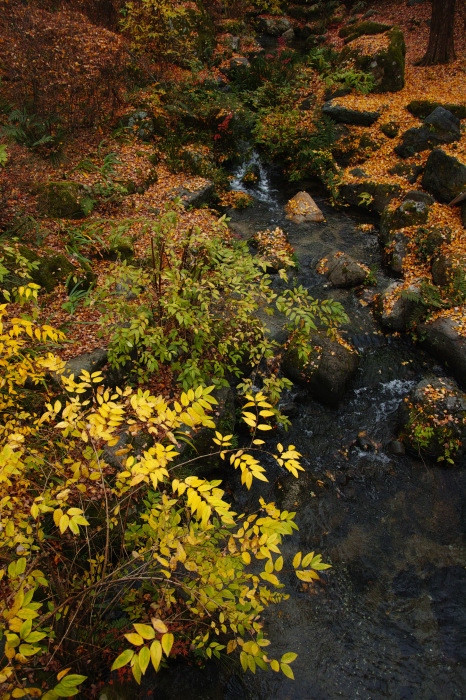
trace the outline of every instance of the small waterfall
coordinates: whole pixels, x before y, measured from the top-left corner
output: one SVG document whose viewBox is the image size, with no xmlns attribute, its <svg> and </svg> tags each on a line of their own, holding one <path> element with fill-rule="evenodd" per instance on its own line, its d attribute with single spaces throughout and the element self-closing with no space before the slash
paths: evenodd
<svg viewBox="0 0 466 700">
<path fill-rule="evenodd" d="M 278 191 L 271 186 L 268 172 L 262 163 L 259 155 L 256 150 L 252 150 L 249 155 L 233 172 L 231 182 L 231 189 L 249 194 L 259 201 L 264 203 L 276 205 Z M 242 180 L 249 170 L 256 170 L 258 174 L 257 181 L 252 183 L 246 183 Z"/>
</svg>

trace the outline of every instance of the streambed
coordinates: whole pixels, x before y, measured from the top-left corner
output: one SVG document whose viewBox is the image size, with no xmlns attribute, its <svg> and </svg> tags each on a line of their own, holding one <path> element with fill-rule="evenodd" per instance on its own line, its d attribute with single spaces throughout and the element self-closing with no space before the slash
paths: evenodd
<svg viewBox="0 0 466 700">
<path fill-rule="evenodd" d="M 260 494 L 297 513 L 299 532 L 287 541 L 282 552 L 291 559 L 295 551 L 319 551 L 332 566 L 325 578 L 312 592 L 303 592 L 295 576 L 284 577 L 291 598 L 267 611 L 265 619 L 275 658 L 289 650 L 299 654 L 292 666 L 296 680 L 272 672 L 243 675 L 227 658 L 221 665 L 209 664 L 202 669 L 175 663 L 169 670 L 143 679 L 140 697 L 174 700 L 184 697 L 194 700 L 322 700 L 336 698 L 454 699 L 464 697 L 466 685 L 466 569 L 465 527 L 466 463 L 448 469 L 396 451 L 397 410 L 401 400 L 428 373 L 444 377 L 444 371 L 433 359 L 406 339 L 384 335 L 374 323 L 367 304 L 372 294 L 385 288 L 390 281 L 381 268 L 377 235 L 356 230 L 357 219 L 353 214 L 333 209 L 308 186 L 325 215 L 326 222 L 295 225 L 284 219 L 283 206 L 297 187 L 285 186 L 261 165 L 261 180 L 256 188 L 243 187 L 240 169 L 232 184 L 255 195 L 255 204 L 244 210 L 229 210 L 230 228 L 245 240 L 257 230 L 279 226 L 288 232 L 299 263 L 293 281 L 306 287 L 318 299 L 331 297 L 341 302 L 351 319 L 346 332 L 362 356 L 357 376 L 337 410 L 326 408 L 296 391 L 285 398 L 294 405 L 291 429 L 271 440 L 298 446 L 306 472 L 298 480 L 278 472 L 272 464 L 268 484 L 256 483 L 248 494 L 228 472 L 229 486 L 236 498 L 235 511 L 254 510 Z M 335 250 L 342 250 L 373 268 L 378 285 L 357 295 L 354 291 L 330 289 L 314 267 L 322 257 Z M 283 283 L 277 275 L 273 282 L 279 289 Z"/>
</svg>

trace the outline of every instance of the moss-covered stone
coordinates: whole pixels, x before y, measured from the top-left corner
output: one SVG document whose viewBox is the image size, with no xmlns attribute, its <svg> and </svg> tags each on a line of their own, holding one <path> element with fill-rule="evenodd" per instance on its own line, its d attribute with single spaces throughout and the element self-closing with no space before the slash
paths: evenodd
<svg viewBox="0 0 466 700">
<path fill-rule="evenodd" d="M 128 260 L 133 258 L 135 254 L 134 246 L 132 240 L 127 237 L 123 237 L 111 242 L 107 249 L 102 251 L 102 258 L 110 260 Z"/>
<path fill-rule="evenodd" d="M 42 184 L 37 187 L 38 195 L 38 207 L 41 214 L 54 218 L 78 219 L 84 217 L 86 212 L 86 199 L 89 199 L 83 186 L 74 182 L 59 181 Z"/>
<path fill-rule="evenodd" d="M 339 31 L 339 36 L 345 39 L 345 43 L 348 43 L 364 35 L 374 35 L 381 34 L 389 30 L 393 25 L 384 24 L 373 21 L 366 21 L 357 25 L 353 25 L 342 27 Z"/>
<path fill-rule="evenodd" d="M 405 63 L 406 47 L 403 32 L 399 29 L 395 27 L 389 33 L 389 43 L 388 47 L 367 55 L 359 54 L 355 57 L 355 67 L 369 73 L 373 76 L 375 83 L 373 91 L 377 93 L 394 92 L 403 89 L 405 82 L 404 76 L 405 70 Z"/>
<path fill-rule="evenodd" d="M 423 202 L 418 202 L 411 200 L 406 200 L 394 210 L 388 205 L 382 212 L 380 228 L 380 237 L 383 245 L 387 245 L 389 241 L 390 233 L 396 230 L 418 224 L 423 224 L 427 222 L 429 211 L 429 206 Z"/>
<path fill-rule="evenodd" d="M 401 187 L 396 183 L 381 183 L 367 180 L 360 182 L 343 184 L 340 188 L 340 194 L 343 200 L 351 206 L 364 209 L 366 211 L 381 214 L 383 210 L 393 198 L 399 195 Z"/>
<path fill-rule="evenodd" d="M 50 292 L 58 285 L 68 281 L 68 287 L 75 276 L 89 286 L 96 279 L 89 267 L 76 269 L 64 254 L 58 254 L 53 251 L 41 251 L 41 255 L 36 251 L 24 246 L 20 246 L 16 249 L 0 249 L 0 257 L 4 266 L 9 272 L 3 282 L 3 287 L 9 291 L 16 287 L 31 281 L 41 286 L 45 291 Z M 28 272 L 29 278 L 25 277 L 23 272 Z"/>
<path fill-rule="evenodd" d="M 425 168 L 422 180 L 422 187 L 431 193 L 440 201 L 448 203 L 466 190 L 466 166 L 457 159 L 447 154 L 440 149 L 434 149 L 429 156 Z"/>
<path fill-rule="evenodd" d="M 444 103 L 428 100 L 412 100 L 405 108 L 414 116 L 424 119 L 430 115 L 436 108 L 440 106 L 449 111 L 459 119 L 466 119 L 466 105 L 449 103 Z"/>
<path fill-rule="evenodd" d="M 399 129 L 399 125 L 395 122 L 391 121 L 380 125 L 380 129 L 383 134 L 389 138 L 394 138 L 398 135 Z"/>
</svg>

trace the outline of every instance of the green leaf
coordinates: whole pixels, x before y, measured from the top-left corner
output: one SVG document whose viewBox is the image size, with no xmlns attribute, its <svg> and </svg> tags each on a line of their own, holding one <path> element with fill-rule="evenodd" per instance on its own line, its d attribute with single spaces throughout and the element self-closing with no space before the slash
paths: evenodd
<svg viewBox="0 0 466 700">
<path fill-rule="evenodd" d="M 285 663 L 280 663 L 280 668 L 284 675 L 293 680 L 294 680 L 294 675 L 292 669 Z"/>
<path fill-rule="evenodd" d="M 282 656 L 281 661 L 283 663 L 288 664 L 292 662 L 297 658 L 297 654 L 292 652 L 287 652 L 289 653 L 286 653 Z"/>
<path fill-rule="evenodd" d="M 131 649 L 127 649 L 121 653 L 115 660 L 112 665 L 111 670 L 116 670 L 128 664 L 134 655 L 134 651 Z"/>
</svg>

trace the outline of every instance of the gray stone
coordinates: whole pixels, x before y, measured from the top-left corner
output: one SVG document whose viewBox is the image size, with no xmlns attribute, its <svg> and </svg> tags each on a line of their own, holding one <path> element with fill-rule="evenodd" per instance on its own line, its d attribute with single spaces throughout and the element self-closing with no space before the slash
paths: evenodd
<svg viewBox="0 0 466 700">
<path fill-rule="evenodd" d="M 69 377 L 72 373 L 76 381 L 83 371 L 83 370 L 91 374 L 100 370 L 107 364 L 108 354 L 106 349 L 99 348 L 89 353 L 85 353 L 71 359 L 66 362 L 63 374 L 64 376 Z"/>
<path fill-rule="evenodd" d="M 453 319 L 449 317 L 440 317 L 431 322 L 420 324 L 418 328 L 418 333 L 422 340 L 422 345 L 437 359 L 445 365 L 456 380 L 466 390 L 466 337 L 462 336 L 457 328 L 457 322 Z"/>
<path fill-rule="evenodd" d="M 434 204 L 435 200 L 431 195 L 422 191 L 416 190 L 410 190 L 405 194 L 404 199 L 406 201 L 421 202 L 429 205 Z"/>
<path fill-rule="evenodd" d="M 357 369 L 359 361 L 359 357 L 356 351 L 352 350 L 327 336 L 324 332 L 316 332 L 309 337 L 314 349 L 307 363 L 300 359 L 296 348 L 292 345 L 284 355 L 282 363 L 282 370 L 285 375 L 294 382 L 305 386 L 312 397 L 324 404 L 335 408 L 343 397 L 344 393 Z"/>
<path fill-rule="evenodd" d="M 420 319 L 422 312 L 420 287 L 416 285 L 411 285 L 407 290 L 403 290 L 403 284 L 400 282 L 394 282 L 381 294 L 373 311 L 383 327 L 388 330 L 394 332 L 403 332 L 407 330 Z"/>
<path fill-rule="evenodd" d="M 408 236 L 401 232 L 396 232 L 386 246 L 384 253 L 384 259 L 385 263 L 394 274 L 399 277 L 403 277 L 403 263 L 409 251 L 409 244 L 410 240 Z"/>
<path fill-rule="evenodd" d="M 440 103 L 436 101 L 424 100 L 412 100 L 405 108 L 414 116 L 424 119 L 430 115 L 439 105 L 453 114 L 459 119 L 463 119 L 466 118 L 466 105 L 447 103 Z"/>
<path fill-rule="evenodd" d="M 351 288 L 363 284 L 367 279 L 369 272 L 365 266 L 354 258 L 346 253 L 337 252 L 329 256 L 325 265 L 326 270 L 325 275 L 329 281 L 334 287 L 341 288 Z"/>
<path fill-rule="evenodd" d="M 422 187 L 435 196 L 437 200 L 448 203 L 456 197 L 466 190 L 466 166 L 462 164 L 459 160 L 447 154 L 440 149 L 435 149 L 430 154 L 425 167 L 422 180 Z"/>
<path fill-rule="evenodd" d="M 382 212 L 380 227 L 380 239 L 382 244 L 386 245 L 390 242 L 391 238 L 390 234 L 394 231 L 418 224 L 422 224 L 426 223 L 429 215 L 429 207 L 425 202 L 421 202 L 409 199 L 407 199 L 394 210 L 388 205 Z"/>
<path fill-rule="evenodd" d="M 439 106 L 426 118 L 423 126 L 416 128 L 412 128 L 403 133 L 402 142 L 393 150 L 401 157 L 406 158 L 444 143 L 451 143 L 460 139 L 461 135 L 459 119 L 450 112 Z"/>
<path fill-rule="evenodd" d="M 236 70 L 241 69 L 245 70 L 250 68 L 250 63 L 249 61 L 246 57 L 242 56 L 238 56 L 240 57 L 235 57 L 230 60 L 230 70 L 232 71 Z"/>
<path fill-rule="evenodd" d="M 443 287 L 449 287 L 452 283 L 456 275 L 462 275 L 466 278 L 466 260 L 456 259 L 449 255 L 441 253 L 434 262 L 432 266 L 432 277 L 434 284 Z"/>
<path fill-rule="evenodd" d="M 371 126 L 380 116 L 380 112 L 361 111 L 348 108 L 332 103 L 332 101 L 328 101 L 322 106 L 322 111 L 325 115 L 330 117 L 335 121 L 351 125 L 364 126 Z"/>
<path fill-rule="evenodd" d="M 213 182 L 209 181 L 205 184 L 193 190 L 189 190 L 186 188 L 180 187 L 173 191 L 173 198 L 178 197 L 181 199 L 181 203 L 185 209 L 192 207 L 197 208 L 204 204 L 208 203 L 212 197 L 215 188 Z"/>
</svg>

